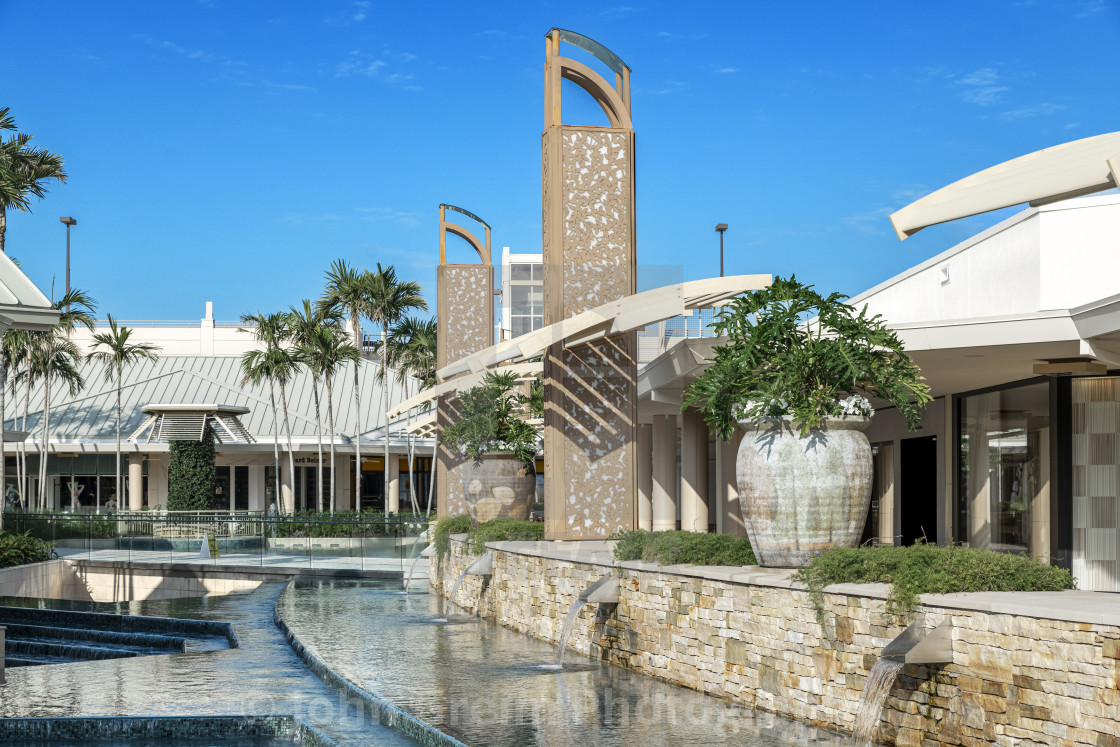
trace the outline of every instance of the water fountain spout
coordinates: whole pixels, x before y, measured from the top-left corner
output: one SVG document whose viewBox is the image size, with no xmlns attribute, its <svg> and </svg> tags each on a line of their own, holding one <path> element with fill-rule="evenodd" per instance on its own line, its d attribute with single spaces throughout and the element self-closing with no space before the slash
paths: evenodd
<svg viewBox="0 0 1120 747">
<path fill-rule="evenodd" d="M 620 596 L 620 585 L 618 577 L 612 573 L 608 573 L 584 590 L 573 604 L 565 621 L 558 644 L 557 658 L 554 668 L 560 669 L 563 665 L 563 659 L 572 624 L 578 616 L 580 610 L 587 604 L 618 604 Z"/>
<path fill-rule="evenodd" d="M 488 577 L 492 576 L 493 568 L 493 552 L 487 551 L 484 555 L 479 558 L 469 565 L 457 579 L 453 585 L 450 593 L 447 598 L 448 602 L 454 602 L 455 596 L 460 585 L 465 578 L 470 575 L 474 575 Z"/>
<path fill-rule="evenodd" d="M 609 573 L 598 580 L 579 595 L 579 599 L 587 603 L 600 604 L 618 604 L 620 597 L 620 586 L 619 579 L 614 573 Z"/>
<path fill-rule="evenodd" d="M 882 650 L 879 660 L 874 664 L 866 682 L 858 706 L 853 731 L 853 743 L 862 746 L 872 744 L 871 739 L 890 691 L 899 672 L 906 664 L 943 665 L 953 663 L 952 631 L 951 622 L 947 619 L 932 629 L 927 629 L 924 616 L 908 627 Z"/>
<path fill-rule="evenodd" d="M 952 632 L 951 622 L 947 619 L 932 629 L 925 628 L 925 619 L 921 619 L 911 625 L 881 651 L 881 657 L 901 660 L 907 664 L 944 665 L 953 663 Z"/>
</svg>

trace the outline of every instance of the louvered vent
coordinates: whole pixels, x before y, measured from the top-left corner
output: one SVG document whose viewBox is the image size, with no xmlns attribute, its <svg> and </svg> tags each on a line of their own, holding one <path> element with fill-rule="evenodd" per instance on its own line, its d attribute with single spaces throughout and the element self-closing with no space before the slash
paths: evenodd
<svg viewBox="0 0 1120 747">
<path fill-rule="evenodd" d="M 239 420 L 238 416 L 248 413 L 248 408 L 217 405 L 147 405 L 141 411 L 150 416 L 127 440 L 134 442 L 201 440 L 209 423 L 218 443 L 254 443 L 255 439 Z"/>
</svg>

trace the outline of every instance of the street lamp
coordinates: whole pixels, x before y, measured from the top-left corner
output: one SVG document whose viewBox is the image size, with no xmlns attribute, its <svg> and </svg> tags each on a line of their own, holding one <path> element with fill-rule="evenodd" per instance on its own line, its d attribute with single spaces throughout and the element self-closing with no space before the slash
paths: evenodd
<svg viewBox="0 0 1120 747">
<path fill-rule="evenodd" d="M 70 290 L 70 228 L 78 223 L 75 218 L 67 216 L 60 217 L 60 222 L 66 225 L 66 293 L 68 294 Z"/>
<path fill-rule="evenodd" d="M 720 277 L 724 277 L 724 256 L 723 241 L 724 233 L 728 228 L 728 224 L 724 223 L 716 224 L 715 230 L 720 234 Z"/>
</svg>

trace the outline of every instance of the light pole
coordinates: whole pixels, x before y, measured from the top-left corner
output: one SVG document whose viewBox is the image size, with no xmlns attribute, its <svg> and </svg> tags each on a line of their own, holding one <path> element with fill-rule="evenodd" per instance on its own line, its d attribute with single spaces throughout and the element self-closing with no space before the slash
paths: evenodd
<svg viewBox="0 0 1120 747">
<path fill-rule="evenodd" d="M 66 293 L 68 294 L 70 290 L 70 228 L 78 223 L 75 218 L 67 216 L 60 217 L 60 222 L 66 225 Z"/>
<path fill-rule="evenodd" d="M 720 234 L 720 277 L 724 277 L 724 250 L 723 243 L 724 233 L 728 228 L 728 224 L 724 223 L 716 224 L 715 230 Z"/>
</svg>

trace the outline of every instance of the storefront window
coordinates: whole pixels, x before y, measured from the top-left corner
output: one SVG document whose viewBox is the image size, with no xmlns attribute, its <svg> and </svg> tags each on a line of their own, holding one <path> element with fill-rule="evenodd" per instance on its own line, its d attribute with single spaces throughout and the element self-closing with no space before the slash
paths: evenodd
<svg viewBox="0 0 1120 747">
<path fill-rule="evenodd" d="M 230 478 L 231 466 L 216 466 L 215 489 L 212 505 L 212 510 L 218 510 L 225 511 L 230 509 L 229 496 L 230 498 Z"/>
<path fill-rule="evenodd" d="M 1030 553 L 1041 560 L 1049 557 L 1049 537 L 1045 530 L 1049 520 L 1050 474 L 1049 381 L 961 397 L 960 404 L 958 539 L 972 547 L 1013 552 Z"/>
</svg>

